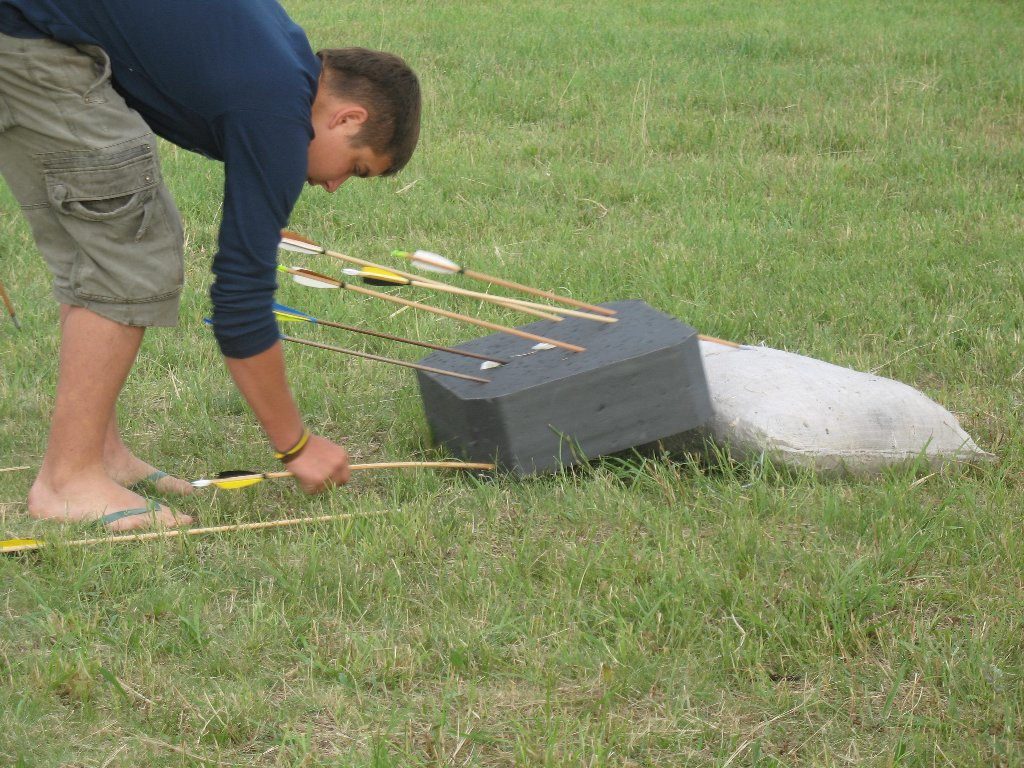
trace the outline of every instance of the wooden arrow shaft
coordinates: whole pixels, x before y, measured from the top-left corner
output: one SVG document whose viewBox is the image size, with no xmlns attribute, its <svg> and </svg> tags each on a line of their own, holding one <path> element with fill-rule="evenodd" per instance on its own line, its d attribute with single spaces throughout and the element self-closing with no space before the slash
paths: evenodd
<svg viewBox="0 0 1024 768">
<path fill-rule="evenodd" d="M 405 361 L 384 357 L 363 352 L 329 345 L 285 335 L 280 335 L 282 340 L 367 359 L 415 369 L 437 374 L 444 375 L 480 383 L 490 383 L 489 379 Z"/>
<path fill-rule="evenodd" d="M 287 518 L 278 520 L 195 528 L 179 528 L 128 535 L 92 537 L 64 542 L 65 546 L 77 547 L 98 544 L 116 544 L 196 536 L 207 534 L 276 528 L 321 522 L 347 520 L 385 515 L 387 511 L 382 511 L 359 514 L 342 514 L 297 518 Z M 0 554 L 10 554 L 41 549 L 46 546 L 46 541 L 27 539 L 15 544 L 5 546 L 0 542 Z"/>
<path fill-rule="evenodd" d="M 455 348 L 389 334 L 381 332 L 317 318 L 311 321 L 316 324 L 404 343 L 438 351 L 441 351 L 476 359 L 507 364 L 507 360 Z"/>
<path fill-rule="evenodd" d="M 391 462 L 349 464 L 349 471 L 355 471 L 410 468 L 433 469 L 495 470 L 495 465 L 491 463 L 451 461 L 395 461 Z M 277 479 L 293 477 L 295 475 L 291 471 L 284 470 L 264 473 L 254 473 L 250 476 L 242 475 L 232 476 L 224 479 L 230 481 L 244 480 L 248 477 L 263 479 Z"/>
<path fill-rule="evenodd" d="M 500 297 L 456 287 L 442 282 L 417 278 L 412 278 L 409 283 L 414 286 L 418 286 L 473 298 L 487 297 L 489 301 L 517 311 L 556 321 L 561 321 L 564 315 L 609 324 L 618 322 L 617 318 L 606 315 L 599 315 L 591 312 L 551 307 L 527 300 L 508 297 Z"/>
<path fill-rule="evenodd" d="M 563 318 L 559 315 L 542 308 L 538 305 L 460 288 L 436 281 L 425 281 L 419 278 L 411 279 L 409 285 L 485 301 L 522 313 L 556 322 L 560 322 Z"/>
<path fill-rule="evenodd" d="M 379 469 L 414 468 L 447 469 L 462 469 L 491 470 L 495 469 L 495 464 L 478 462 L 444 461 L 395 461 L 388 462 L 361 464 L 350 464 L 349 469 L 353 471 Z"/>
<path fill-rule="evenodd" d="M 482 273 L 462 268 L 461 273 L 468 277 L 526 293 L 573 306 L 607 316 L 616 315 L 616 311 L 553 293 Z"/>
<path fill-rule="evenodd" d="M 618 322 L 618 318 L 603 314 L 596 314 L 592 312 L 570 309 L 563 307 L 553 307 L 523 299 L 507 297 L 502 297 L 503 302 L 507 303 L 515 307 L 523 307 L 544 308 L 546 311 L 555 313 L 561 318 L 566 316 L 589 320 L 606 324 L 613 324 Z"/>
<path fill-rule="evenodd" d="M 491 463 L 452 461 L 393 461 L 389 462 L 354 464 L 349 464 L 349 471 L 356 471 L 407 468 L 436 469 L 485 470 L 495 470 L 495 464 Z M 219 481 L 230 483 L 248 480 L 259 482 L 264 480 L 289 478 L 294 476 L 293 472 L 286 470 L 261 473 L 233 474 L 225 477 L 219 477 L 211 482 L 211 486 L 216 487 Z"/>
<path fill-rule="evenodd" d="M 698 335 L 698 340 L 719 344 L 733 348 L 739 348 L 743 345 L 734 342 L 714 337 L 703 335 Z"/>
<path fill-rule="evenodd" d="M 509 327 L 413 301 L 403 299 L 399 297 L 347 283 L 342 283 L 341 286 L 348 290 L 429 312 L 489 329 L 494 331 L 507 333 L 537 342 L 548 343 L 568 351 L 577 352 L 582 352 L 586 349 L 580 346 Z"/>
</svg>

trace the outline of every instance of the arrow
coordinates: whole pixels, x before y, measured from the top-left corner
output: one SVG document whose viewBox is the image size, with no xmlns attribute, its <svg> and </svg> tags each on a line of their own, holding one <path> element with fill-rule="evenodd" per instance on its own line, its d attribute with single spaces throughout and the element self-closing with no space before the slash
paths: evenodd
<svg viewBox="0 0 1024 768">
<path fill-rule="evenodd" d="M 699 335 L 698 340 L 714 343 L 733 348 L 743 348 L 741 344 L 715 337 L 704 335 Z"/>
<path fill-rule="evenodd" d="M 460 274 L 470 278 L 490 283 L 573 306 L 603 315 L 616 315 L 614 310 L 594 305 L 486 274 L 469 270 L 454 262 L 435 253 L 422 250 L 411 252 L 396 249 L 391 255 L 408 259 L 415 266 L 423 270 L 448 274 Z"/>
<path fill-rule="evenodd" d="M 0 281 L 0 296 L 6 308 L 8 313 L 16 328 L 20 331 L 21 329 L 20 323 L 16 315 L 14 307 L 9 297 L 2 281 Z"/>
<path fill-rule="evenodd" d="M 371 360 L 411 368 L 428 372 L 486 384 L 491 383 L 489 379 L 405 361 L 380 356 L 372 354 L 298 338 L 282 334 L 280 337 L 282 340 Z"/>
<path fill-rule="evenodd" d="M 212 478 L 207 478 L 191 481 L 191 485 L 196 488 L 215 487 L 232 490 L 251 486 L 266 480 L 293 477 L 293 473 L 289 471 L 258 473 L 245 470 L 228 470 L 219 473 Z M 353 464 L 348 467 L 352 471 L 375 469 L 416 468 L 482 470 L 493 470 L 496 466 L 492 463 L 458 462 L 435 461 L 431 462 L 390 462 L 371 464 Z"/>
<path fill-rule="evenodd" d="M 584 347 L 559 341 L 546 337 L 457 313 L 383 293 L 340 281 L 325 275 L 303 268 L 287 267 L 279 264 L 277 270 L 294 275 L 295 282 L 309 287 L 326 288 L 341 288 L 414 308 L 420 309 L 453 319 L 459 320 L 492 330 L 506 333 L 528 339 L 535 342 L 545 342 L 566 350 L 576 352 L 586 351 Z"/>
<path fill-rule="evenodd" d="M 105 536 L 74 540 L 64 542 L 64 546 L 77 547 L 99 544 L 119 544 L 123 543 L 196 536 L 213 533 L 233 532 L 291 526 L 320 522 L 347 520 L 385 515 L 387 511 L 381 511 L 358 514 L 351 513 L 298 518 L 289 518 L 278 520 L 198 528 L 173 529 L 118 536 Z M 47 547 L 46 541 L 35 539 L 12 539 L 0 542 L 0 554 L 14 554 L 38 550 Z"/>
<path fill-rule="evenodd" d="M 287 306 L 275 303 L 273 307 L 274 312 L 281 320 L 307 322 L 319 325 L 377 337 L 430 349 L 483 360 L 501 365 L 507 364 L 508 360 L 501 359 L 451 347 L 439 345 L 349 325 L 321 319 Z"/>
</svg>

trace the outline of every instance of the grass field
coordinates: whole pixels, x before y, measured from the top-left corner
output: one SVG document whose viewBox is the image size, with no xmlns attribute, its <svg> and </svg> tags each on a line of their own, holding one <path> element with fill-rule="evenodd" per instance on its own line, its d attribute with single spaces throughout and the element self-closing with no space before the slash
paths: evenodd
<svg viewBox="0 0 1024 768">
<path fill-rule="evenodd" d="M 0 270 L 24 329 L 0 323 L 0 469 L 0 498 L 0 538 L 45 534 L 57 543 L 35 556 L 0 558 L 0 765 L 108 768 L 135 766 L 1024 766 L 1024 756 L 1024 242 L 1024 7 L 1014 2 L 738 2 L 398 2 L 342 6 L 322 0 L 284 3 L 317 47 L 357 44 L 399 51 L 419 72 L 425 91 L 424 136 L 410 167 L 394 179 L 348 182 L 333 198 L 310 188 L 294 210 L 293 229 L 354 255 L 381 260 L 393 248 L 429 248 L 473 267 L 596 302 L 637 297 L 713 336 L 785 349 L 909 383 L 954 412 L 977 442 L 1000 458 L 992 467 L 841 480 L 759 466 L 633 460 L 533 479 L 408 472 L 365 473 L 331 496 L 306 497 L 287 480 L 233 492 L 203 492 L 177 505 L 207 526 L 330 513 L 351 518 L 292 529 L 80 549 L 60 545 L 80 532 L 31 521 L 24 500 L 45 447 L 59 345 L 46 272 L 8 190 L 0 185 Z M 187 223 L 187 285 L 178 328 L 150 332 L 123 398 L 122 422 L 133 449 L 159 466 L 191 479 L 229 468 L 275 469 L 271 453 L 203 325 L 220 208 L 220 166 L 164 145 L 163 168 Z M 293 388 L 311 427 L 347 444 L 355 461 L 436 458 L 411 372 L 298 347 L 287 349 Z M 481 334 L 453 321 L 282 283 L 279 299 L 323 317 L 452 344 Z M 308 337 L 415 360 L 416 354 L 311 328 Z M 528 322 L 503 310 L 434 296 L 431 302 L 501 322 Z"/>
</svg>

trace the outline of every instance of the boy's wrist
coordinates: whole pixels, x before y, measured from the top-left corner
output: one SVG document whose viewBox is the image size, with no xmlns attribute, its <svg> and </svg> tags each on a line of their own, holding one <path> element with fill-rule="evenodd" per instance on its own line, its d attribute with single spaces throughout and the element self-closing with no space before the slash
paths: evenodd
<svg viewBox="0 0 1024 768">
<path fill-rule="evenodd" d="M 286 448 L 282 450 L 275 450 L 275 458 L 286 464 L 298 457 L 308 444 L 312 435 L 309 429 L 303 426 L 301 434 L 296 441 Z"/>
</svg>

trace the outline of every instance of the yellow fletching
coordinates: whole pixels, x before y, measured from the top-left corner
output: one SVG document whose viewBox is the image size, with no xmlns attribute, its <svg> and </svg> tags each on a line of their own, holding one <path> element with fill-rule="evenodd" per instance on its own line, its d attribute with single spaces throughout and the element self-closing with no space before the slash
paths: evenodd
<svg viewBox="0 0 1024 768">
<path fill-rule="evenodd" d="M 362 276 L 394 283 L 402 285 L 410 283 L 408 279 L 391 271 L 382 268 L 369 266 L 364 266 L 361 270 Z"/>
<path fill-rule="evenodd" d="M 254 485 L 260 482 L 264 479 L 260 474 L 256 476 L 252 476 L 236 478 L 218 479 L 212 481 L 212 484 L 223 489 L 238 489 Z"/>
<path fill-rule="evenodd" d="M 42 546 L 42 542 L 34 539 L 12 539 L 10 540 L 0 541 L 0 553 L 19 550 L 25 548 L 32 548 Z"/>
</svg>

